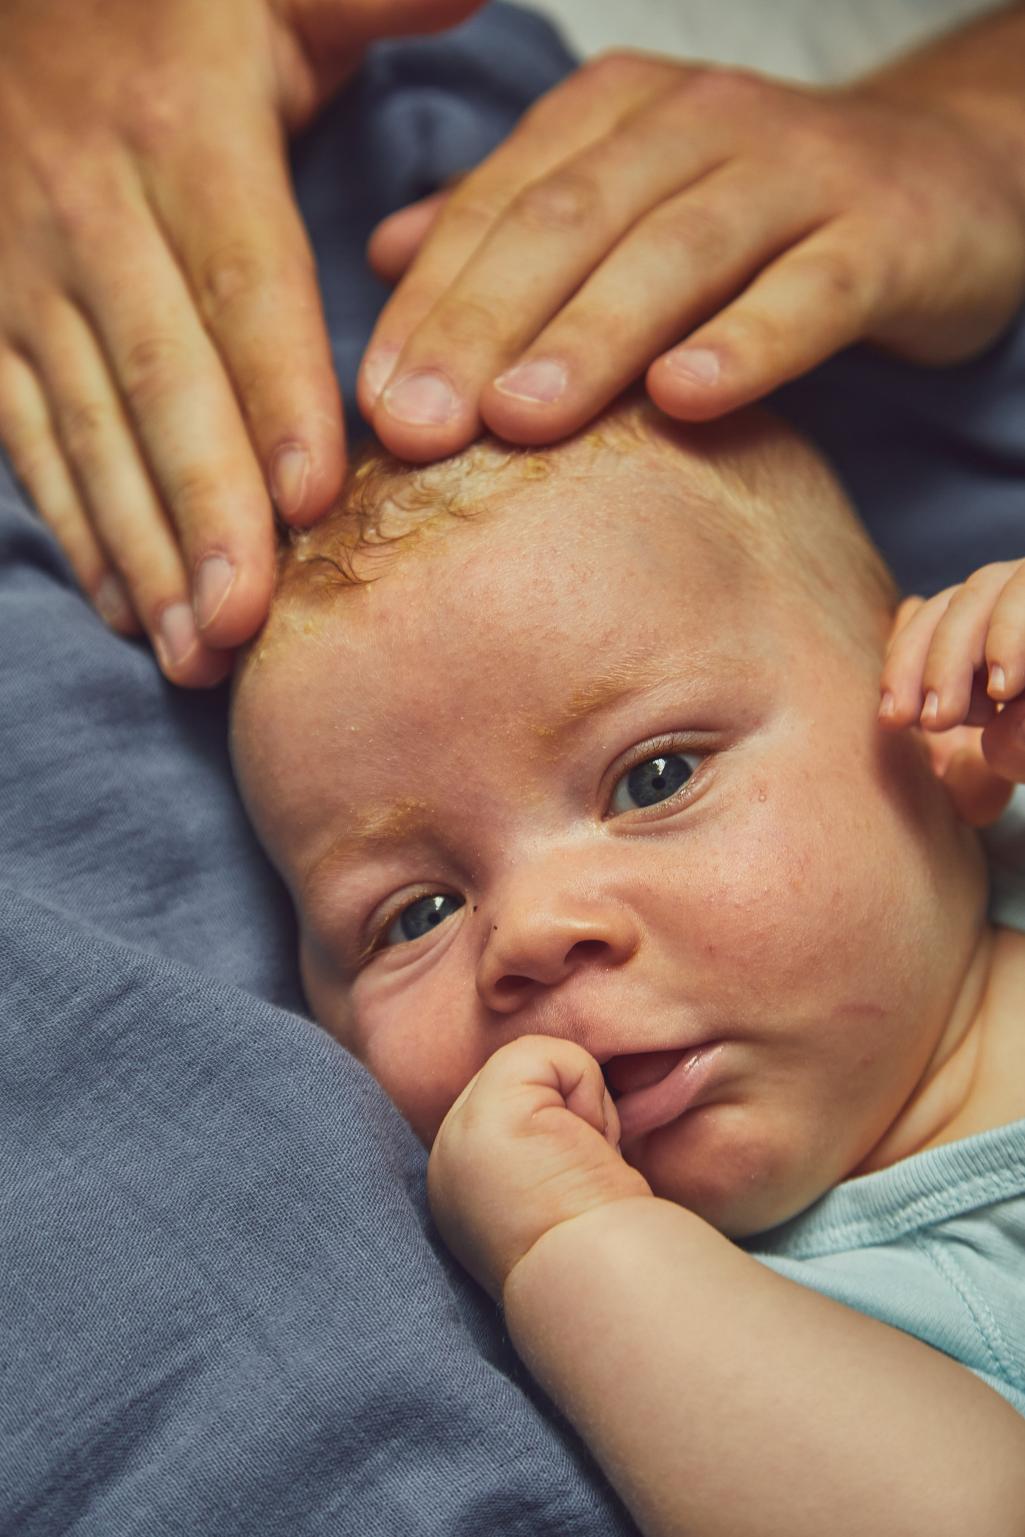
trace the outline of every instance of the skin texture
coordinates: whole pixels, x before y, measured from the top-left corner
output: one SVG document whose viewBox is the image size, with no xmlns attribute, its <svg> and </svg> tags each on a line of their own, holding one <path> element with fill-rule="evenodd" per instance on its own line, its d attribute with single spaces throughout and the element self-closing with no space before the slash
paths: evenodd
<svg viewBox="0 0 1025 1537">
<path fill-rule="evenodd" d="M 616 1055 L 723 1041 L 709 1096 L 700 1109 L 623 1147 L 626 1162 L 656 1194 L 687 1207 L 727 1234 L 755 1232 L 791 1216 L 886 1145 L 889 1161 L 943 1138 L 964 1106 L 964 1066 L 981 1035 L 993 948 L 983 919 L 985 878 L 976 839 L 958 820 L 921 736 L 880 731 L 876 718 L 883 633 L 870 622 L 860 648 L 782 575 L 775 584 L 731 542 L 699 537 L 687 515 L 688 477 L 667 456 L 596 451 L 590 464 L 525 487 L 497 512 L 439 525 L 372 584 L 308 604 L 283 604 L 238 682 L 232 746 L 245 802 L 300 911 L 303 977 L 314 1014 L 366 1063 L 428 1146 L 460 1093 L 500 1049 L 525 1037 L 556 1041 L 591 1059 L 591 1139 L 617 1162 L 613 1141 L 597 1133 L 599 1064 Z M 671 799 L 639 810 L 623 804 L 623 774 L 658 752 L 685 754 L 694 774 Z M 435 892 L 464 903 L 419 939 L 386 945 L 402 908 Z"/>
</svg>

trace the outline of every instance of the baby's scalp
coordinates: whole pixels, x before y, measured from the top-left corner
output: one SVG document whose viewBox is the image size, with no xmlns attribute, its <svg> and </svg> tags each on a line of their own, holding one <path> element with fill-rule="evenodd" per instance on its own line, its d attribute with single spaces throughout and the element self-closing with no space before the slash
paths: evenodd
<svg viewBox="0 0 1025 1537">
<path fill-rule="evenodd" d="M 322 608 L 357 602 L 360 589 L 385 577 L 397 562 L 436 558 L 450 550 L 462 522 L 486 522 L 543 501 L 561 518 L 584 504 L 579 492 L 624 461 L 670 464 L 680 483 L 680 514 L 695 537 L 719 556 L 725 602 L 731 600 L 731 569 L 756 575 L 766 595 L 802 603 L 811 618 L 864 649 L 874 665 L 880 653 L 898 596 L 890 574 L 827 466 L 809 445 L 782 422 L 761 411 L 742 411 L 726 422 L 690 427 L 670 421 L 645 401 L 633 399 L 612 408 L 590 430 L 549 448 L 522 450 L 486 437 L 454 457 L 423 466 L 404 464 L 373 445 L 356 460 L 336 509 L 310 530 L 289 531 L 280 547 L 277 588 L 269 622 L 243 661 L 243 670 L 279 648 L 296 630 L 309 634 Z M 643 495 L 621 509 L 624 518 L 644 518 Z"/>
</svg>

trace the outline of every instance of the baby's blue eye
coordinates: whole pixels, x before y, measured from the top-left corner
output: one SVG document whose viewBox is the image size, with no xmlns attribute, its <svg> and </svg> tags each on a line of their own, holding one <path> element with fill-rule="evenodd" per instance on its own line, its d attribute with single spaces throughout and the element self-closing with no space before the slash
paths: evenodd
<svg viewBox="0 0 1025 1537">
<path fill-rule="evenodd" d="M 612 811 L 621 812 L 657 804 L 670 798 L 695 772 L 687 758 L 694 756 L 675 753 L 657 756 L 636 765 L 618 781 L 614 789 L 610 807 Z"/>
<path fill-rule="evenodd" d="M 390 946 L 414 940 L 421 937 L 440 924 L 464 904 L 463 898 L 449 894 L 438 893 L 418 898 L 404 909 L 389 925 L 383 937 L 383 945 Z"/>
</svg>

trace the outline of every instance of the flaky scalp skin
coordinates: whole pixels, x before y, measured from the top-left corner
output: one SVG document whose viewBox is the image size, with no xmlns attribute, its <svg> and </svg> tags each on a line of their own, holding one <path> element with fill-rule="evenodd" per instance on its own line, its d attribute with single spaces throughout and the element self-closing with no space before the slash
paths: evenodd
<svg viewBox="0 0 1025 1537">
<path fill-rule="evenodd" d="M 632 394 L 612 407 L 591 428 L 545 450 L 518 449 L 487 436 L 455 456 L 427 465 L 407 465 L 373 444 L 356 457 L 337 507 L 311 530 L 288 530 L 279 551 L 277 587 L 268 624 L 243 659 L 243 666 L 259 659 L 299 627 L 308 631 L 322 607 L 357 600 L 361 589 L 385 576 L 395 562 L 439 554 L 464 520 L 496 517 L 534 497 L 545 495 L 558 515 L 568 515 L 575 499 L 602 494 L 603 475 L 613 463 L 621 474 L 624 455 L 671 463 L 680 483 L 680 511 L 701 541 L 712 543 L 724 559 L 754 564 L 775 598 L 803 598 L 830 627 L 877 656 L 899 596 L 891 576 L 824 460 L 793 430 L 764 411 L 751 409 L 719 422 L 690 426 L 669 420 L 644 397 Z"/>
</svg>

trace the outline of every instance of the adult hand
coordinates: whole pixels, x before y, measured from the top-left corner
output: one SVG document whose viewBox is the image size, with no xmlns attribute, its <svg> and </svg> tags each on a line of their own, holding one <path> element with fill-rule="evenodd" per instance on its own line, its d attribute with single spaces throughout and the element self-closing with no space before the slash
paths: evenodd
<svg viewBox="0 0 1025 1537">
<path fill-rule="evenodd" d="M 152 638 L 166 676 L 183 685 L 211 685 L 228 672 L 231 648 L 250 636 L 265 616 L 275 571 L 272 499 L 285 520 L 305 525 L 326 511 L 339 490 L 344 467 L 342 414 L 310 249 L 294 202 L 285 155 L 286 132 L 299 129 L 354 66 L 368 41 L 387 32 L 429 31 L 461 19 L 479 0 L 74 0 L 0 0 L 0 437 L 24 486 L 56 534 L 82 586 L 109 622 L 129 634 L 141 625 Z"/>
<path fill-rule="evenodd" d="M 510 1042 L 493 1054 L 453 1104 L 436 1136 L 428 1164 L 427 1188 L 432 1214 L 445 1242 L 468 1271 L 497 1301 L 514 1266 L 547 1231 L 593 1207 L 652 1193 L 642 1174 L 625 1163 L 619 1151 L 619 1118 L 598 1062 L 578 1044 L 556 1037 L 527 1035 Z"/>
<path fill-rule="evenodd" d="M 884 77 L 856 88 L 813 91 L 741 73 L 623 52 L 589 64 L 539 102 L 505 143 L 449 194 L 395 215 L 375 232 L 369 256 L 382 275 L 403 278 L 376 327 L 360 376 L 359 403 L 383 441 L 397 454 L 421 461 L 459 450 L 486 426 L 513 443 L 546 443 L 577 430 L 645 369 L 650 397 L 671 416 L 691 421 L 715 417 L 769 392 L 852 342 L 865 339 L 925 365 L 951 363 L 983 348 L 1001 331 L 1025 296 L 1025 179 L 1013 172 L 1015 138 L 998 112 L 990 138 L 973 117 L 938 108 Z M 1025 134 L 1025 111 L 1019 90 L 999 98 Z M 989 52 L 1006 69 L 1007 42 Z M 1021 34 L 1024 11 L 1010 19 Z"/>
</svg>

